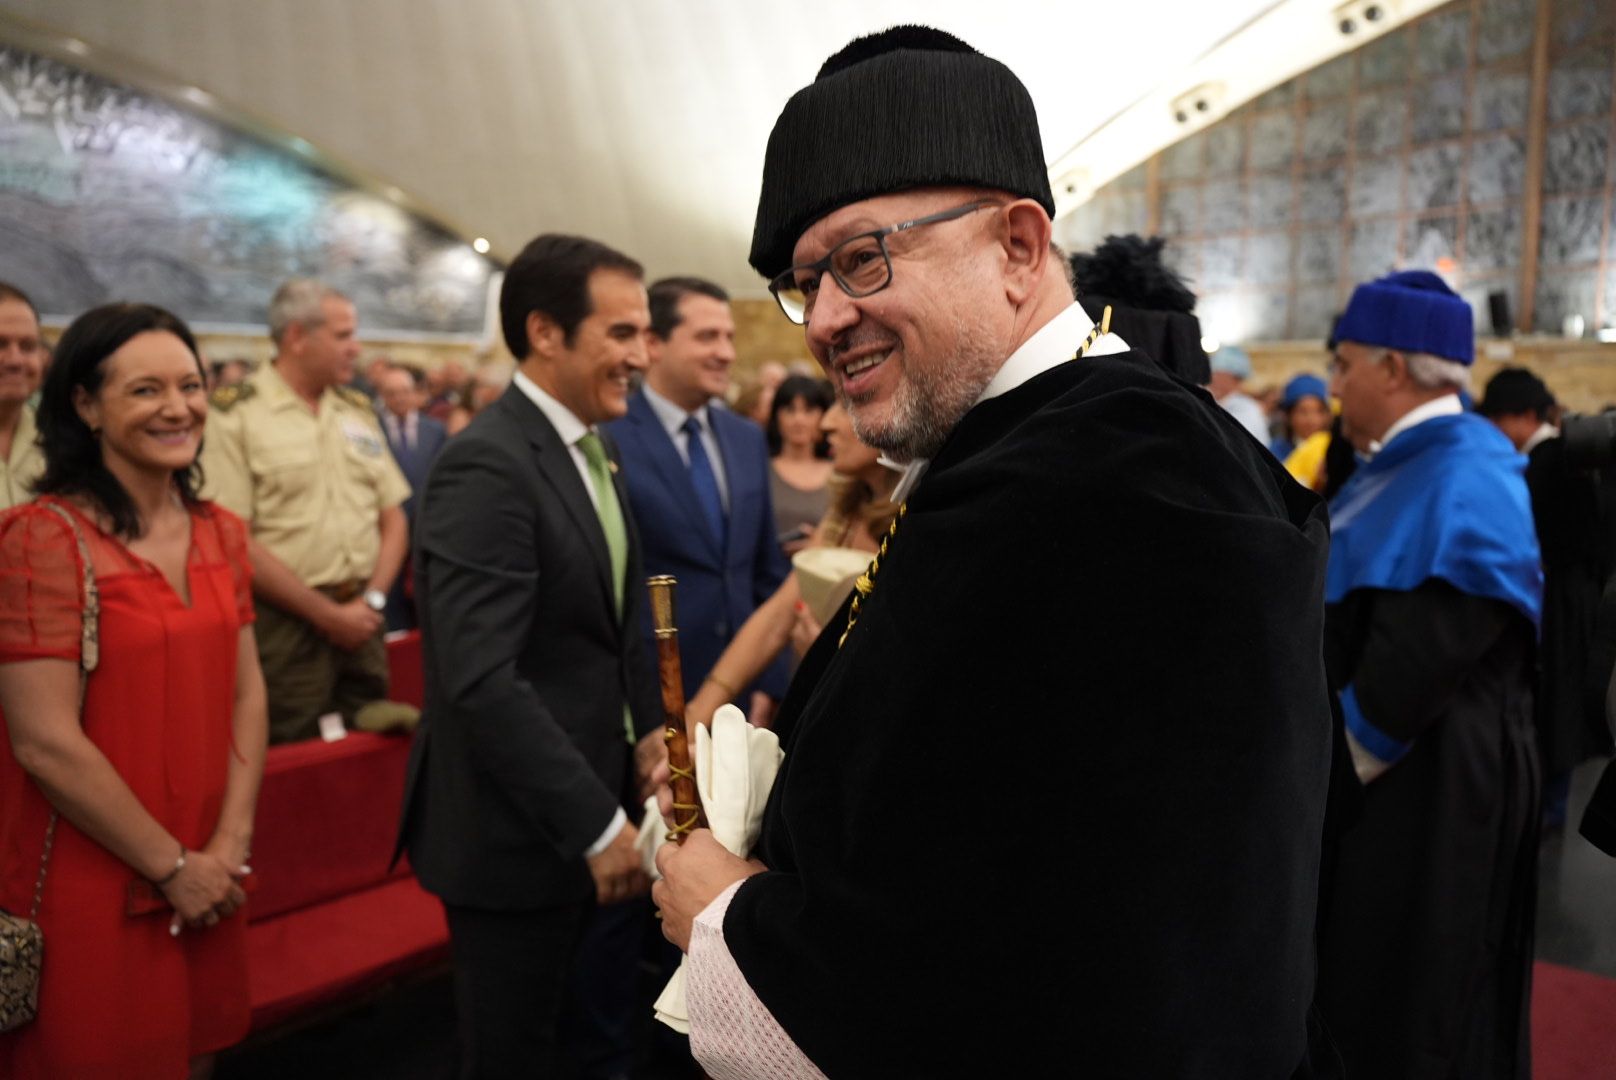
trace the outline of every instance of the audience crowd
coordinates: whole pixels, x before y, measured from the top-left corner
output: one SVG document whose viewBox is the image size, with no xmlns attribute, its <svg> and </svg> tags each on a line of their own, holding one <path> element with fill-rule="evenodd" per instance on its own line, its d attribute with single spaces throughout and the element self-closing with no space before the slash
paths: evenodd
<svg viewBox="0 0 1616 1080">
<path fill-rule="evenodd" d="M 391 700 L 384 636 L 451 618 L 445 592 L 481 554 L 443 513 L 453 503 L 497 523 L 512 514 L 481 484 L 503 413 L 537 407 L 561 435 L 565 480 L 518 497 L 560 501 L 606 541 L 616 578 L 610 663 L 650 667 L 650 616 L 622 586 L 627 571 L 677 577 L 689 718 L 704 723 L 731 701 L 765 727 L 793 666 L 892 526 L 899 473 L 859 440 L 825 380 L 770 360 L 741 380 L 729 296 L 714 283 L 682 276 L 642 285 L 637 263 L 602 248 L 572 270 L 570 308 L 532 281 L 575 260 L 542 237 L 511 269 L 501 313 L 518 370 L 449 360 L 427 369 L 361 356 L 360 311 L 342 292 L 310 279 L 283 282 L 266 312 L 273 360 L 207 362 L 178 316 L 134 302 L 78 314 L 51 351 L 25 288 L 0 282 L 0 511 L 0 762 L 0 909 L 34 913 L 52 945 L 39 1020 L 0 1038 L 0 1075 L 70 1075 L 76 1063 L 135 1062 L 118 1075 L 177 1075 L 245 1033 L 242 919 L 256 792 L 267 744 L 416 727 L 416 708 Z M 1468 307 L 1435 275 L 1413 271 L 1362 285 L 1332 335 L 1323 372 L 1251 392 L 1252 358 L 1232 344 L 1211 354 L 1209 395 L 1305 487 L 1333 498 L 1326 651 L 1340 744 L 1325 831 L 1337 862 L 1321 914 L 1321 1006 L 1353 1075 L 1396 1075 L 1433 1029 L 1464 1028 L 1465 1061 L 1522 1060 L 1536 830 L 1564 826 L 1570 769 L 1613 748 L 1603 706 L 1611 661 L 1597 652 L 1599 604 L 1616 559 L 1616 525 L 1603 472 L 1614 443 L 1607 429 L 1575 440 L 1549 387 L 1525 368 L 1498 372 L 1474 411 L 1467 408 L 1474 337 Z M 654 931 L 644 878 L 620 854 L 633 846 L 661 718 L 642 708 L 631 677 L 610 708 L 624 762 L 603 766 L 612 820 L 577 843 L 594 876 L 584 922 L 569 929 L 562 965 L 596 972 L 553 989 L 578 1075 L 627 1075 L 642 958 L 673 972 L 681 955 Z M 424 773 L 403 833 L 429 890 L 443 889 L 459 964 L 493 972 L 500 954 L 540 956 L 467 906 L 436 865 L 430 820 L 444 774 Z M 463 1034 L 491 1058 L 527 1051 L 501 1041 L 502 1013 L 457 992 Z M 513 620 L 559 618 L 549 635 L 598 632 L 531 605 L 558 602 L 546 582 Z M 1453 1013 L 1465 997 L 1415 991 L 1429 983 L 1486 987 L 1486 1015 Z M 498 574 L 517 592 L 544 575 L 513 554 Z M 597 327 L 617 302 L 604 280 L 646 316 Z M 46 903 L 32 904 L 42 837 L 49 852 Z M 656 1052 L 677 1069 L 690 1051 L 666 1031 Z M 99 587 L 99 665 L 89 589 Z M 1453 777 L 1486 777 L 1460 794 Z M 564 573 L 594 575 L 586 559 Z"/>
</svg>

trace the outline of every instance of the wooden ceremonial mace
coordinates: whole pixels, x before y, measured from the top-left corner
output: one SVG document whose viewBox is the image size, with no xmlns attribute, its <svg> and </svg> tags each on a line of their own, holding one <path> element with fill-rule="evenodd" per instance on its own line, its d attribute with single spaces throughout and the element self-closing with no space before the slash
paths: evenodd
<svg viewBox="0 0 1616 1080">
<path fill-rule="evenodd" d="M 663 575 L 647 579 L 657 654 L 660 686 L 665 717 L 665 738 L 670 769 L 674 821 L 666 838 L 681 845 L 692 830 L 707 826 L 697 787 L 685 719 L 685 699 L 674 606 L 675 577 Z"/>
</svg>

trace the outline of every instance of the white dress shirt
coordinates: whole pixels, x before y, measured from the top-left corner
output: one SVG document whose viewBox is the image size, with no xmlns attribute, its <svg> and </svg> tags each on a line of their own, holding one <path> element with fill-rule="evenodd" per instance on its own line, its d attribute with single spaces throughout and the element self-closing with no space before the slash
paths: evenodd
<svg viewBox="0 0 1616 1080">
<path fill-rule="evenodd" d="M 584 489 L 598 512 L 599 505 L 587 459 L 578 445 L 578 440 L 595 429 L 584 423 L 568 408 L 543 390 L 519 370 L 513 377 L 513 384 L 538 407 L 552 425 L 567 448 L 581 479 Z M 606 849 L 627 823 L 627 815 L 619 806 L 603 833 L 584 853 L 586 857 L 593 857 Z"/>
<path fill-rule="evenodd" d="M 672 440 L 687 469 L 690 463 L 689 436 L 683 429 L 686 420 L 693 416 L 701 427 L 701 441 L 714 473 L 722 505 L 727 515 L 729 508 L 729 501 L 725 463 L 711 425 L 709 405 L 704 404 L 693 412 L 687 412 L 653 389 L 648 383 L 641 388 L 645 399 Z"/>
<path fill-rule="evenodd" d="M 389 410 L 383 409 L 383 416 L 391 441 L 401 444 L 407 449 L 412 449 L 418 444 L 419 412 L 412 409 L 402 419 Z"/>
<path fill-rule="evenodd" d="M 1548 440 L 1559 436 L 1560 432 L 1554 425 L 1544 422 L 1538 427 L 1523 445 L 1519 451 L 1523 454 L 1528 455 L 1538 446 Z"/>
<path fill-rule="evenodd" d="M 1463 412 L 1463 406 L 1456 393 L 1450 393 L 1416 407 L 1405 414 L 1391 425 L 1379 440 L 1370 441 L 1366 458 L 1373 458 L 1398 435 L 1426 421 L 1440 416 L 1457 415 Z"/>
</svg>

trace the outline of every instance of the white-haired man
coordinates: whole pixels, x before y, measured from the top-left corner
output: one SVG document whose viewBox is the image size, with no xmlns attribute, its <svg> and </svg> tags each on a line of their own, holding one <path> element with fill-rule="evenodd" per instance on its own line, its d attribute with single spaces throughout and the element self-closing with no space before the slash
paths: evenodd
<svg viewBox="0 0 1616 1080">
<path fill-rule="evenodd" d="M 1405 271 L 1359 286 L 1338 325 L 1333 390 L 1362 461 L 1331 504 L 1332 546 L 1326 589 L 1326 661 L 1358 782 L 1345 781 L 1362 812 L 1346 814 L 1321 934 L 1320 1009 L 1353 1077 L 1434 1075 L 1498 1078 L 1529 1075 L 1528 1019 L 1538 794 L 1532 699 L 1534 648 L 1543 585 L 1522 456 L 1490 422 L 1463 410 L 1458 394 L 1468 386 L 1474 346 L 1471 308 L 1438 277 L 1428 271 Z"/>
<path fill-rule="evenodd" d="M 350 725 L 361 707 L 387 697 L 388 669 L 382 635 L 385 600 L 405 556 L 408 529 L 402 505 L 411 490 L 390 453 L 369 398 L 348 386 L 359 352 L 356 308 L 346 296 L 318 282 L 298 278 L 285 283 L 273 294 L 268 324 L 277 355 L 240 385 L 214 391 L 203 457 L 208 495 L 247 521 L 253 542 L 256 635 L 268 690 L 271 742 L 287 742 L 318 736 L 321 716 L 339 712 Z"/>
<path fill-rule="evenodd" d="M 1330 733 L 1322 654 L 1323 508 L 1202 391 L 1178 380 L 1090 321 L 1051 248 L 1053 201 L 1030 95 L 1011 71 L 944 32 L 906 26 L 851 43 L 788 103 L 769 141 L 751 258 L 831 379 L 862 440 L 907 463 L 896 523 L 858 588 L 806 657 L 775 722 L 786 751 L 750 862 L 728 854 L 705 830 L 658 853 L 664 933 L 685 948 L 692 1049 L 713 1076 L 1311 1076 L 1315 905 Z"/>
</svg>

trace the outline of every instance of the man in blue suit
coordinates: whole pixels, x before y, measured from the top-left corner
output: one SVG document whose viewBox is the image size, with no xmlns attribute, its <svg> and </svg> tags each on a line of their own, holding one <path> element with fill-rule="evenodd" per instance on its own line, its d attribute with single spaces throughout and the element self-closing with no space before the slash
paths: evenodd
<svg viewBox="0 0 1616 1080">
<path fill-rule="evenodd" d="M 418 411 L 422 395 L 422 377 L 418 371 L 392 366 L 375 377 L 380 400 L 379 415 L 389 448 L 410 486 L 412 494 L 403 505 L 412 533 L 418 492 L 423 490 L 430 467 L 448 438 L 444 425 Z M 413 600 L 406 595 L 405 582 L 410 579 L 411 561 L 406 561 L 405 572 L 399 574 L 388 596 L 384 613 L 388 630 L 410 629 L 417 626 Z"/>
<path fill-rule="evenodd" d="M 734 357 L 734 324 L 726 291 L 709 281 L 683 277 L 659 280 L 650 287 L 649 367 L 643 390 L 630 399 L 627 416 L 607 425 L 620 450 L 633 513 L 641 529 L 646 573 L 673 575 L 679 582 L 677 606 L 683 678 L 688 693 L 695 693 L 736 631 L 757 606 L 777 589 L 789 569 L 776 537 L 769 488 L 769 458 L 762 430 L 716 403 L 727 389 Z M 755 687 L 778 700 L 789 676 L 783 661 L 770 668 Z M 746 709 L 745 688 L 723 686 L 724 691 Z M 651 636 L 648 614 L 642 625 L 647 641 Z"/>
</svg>

